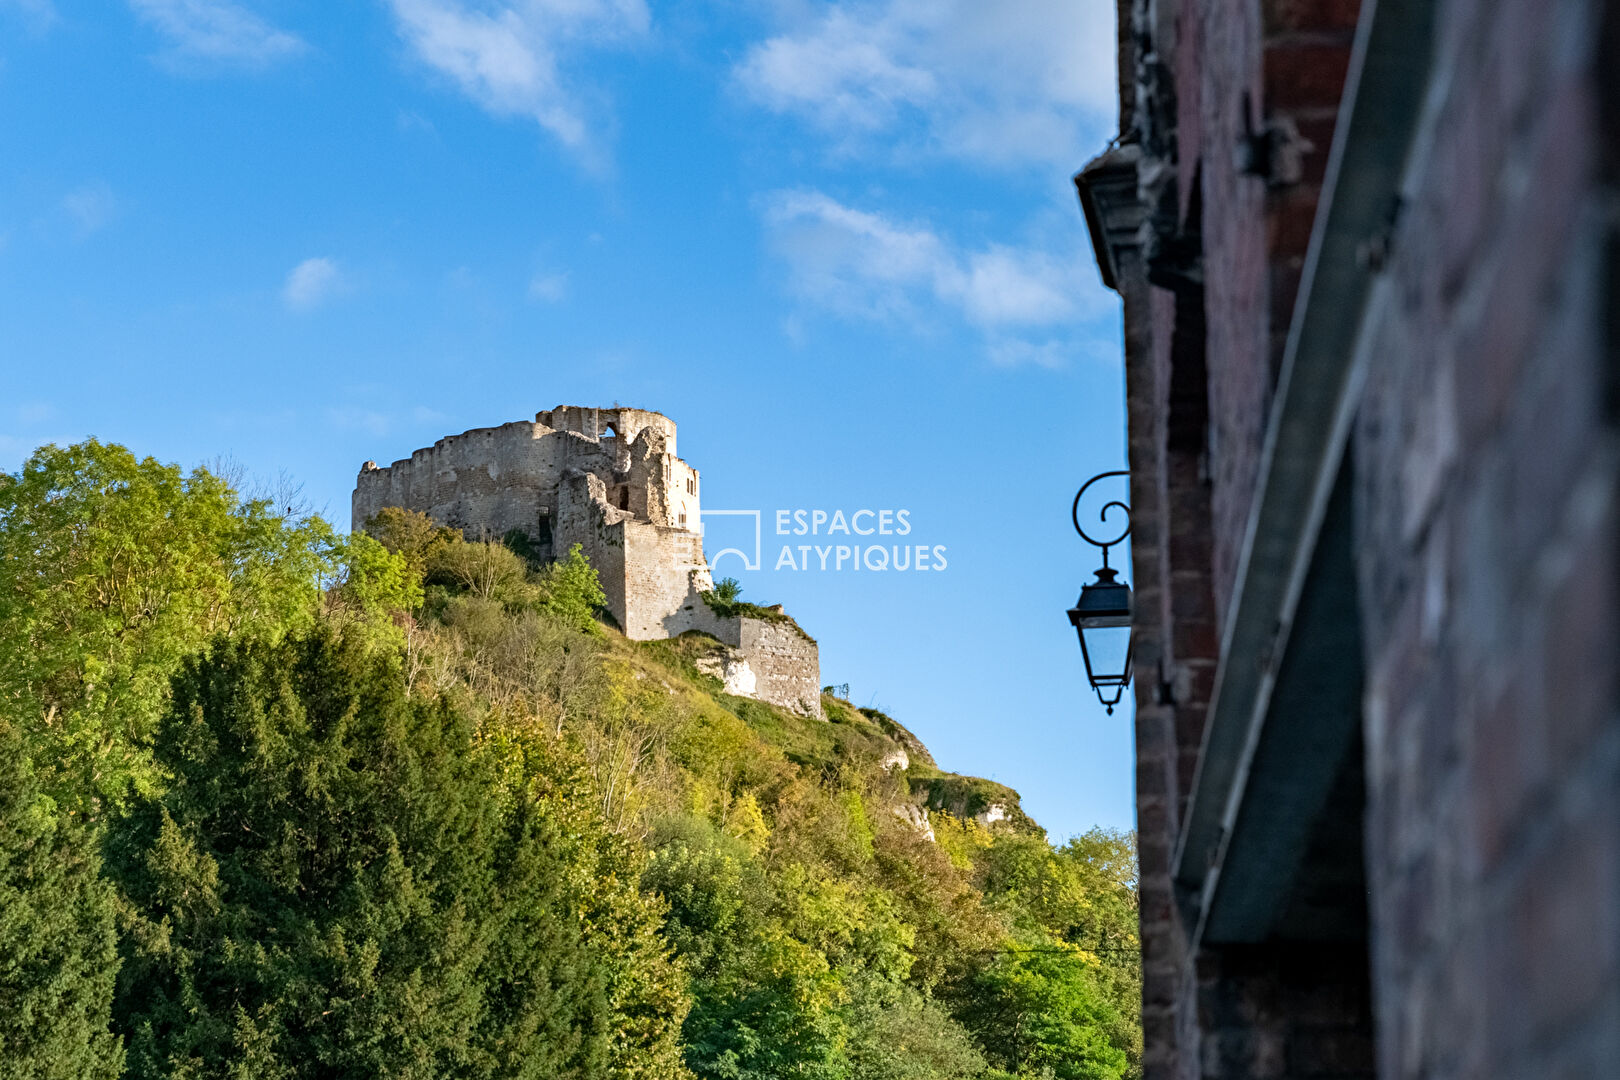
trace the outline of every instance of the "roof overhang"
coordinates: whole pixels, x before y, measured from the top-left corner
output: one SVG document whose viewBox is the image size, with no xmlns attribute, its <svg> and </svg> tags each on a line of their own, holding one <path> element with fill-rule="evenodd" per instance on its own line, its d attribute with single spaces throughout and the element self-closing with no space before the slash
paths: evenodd
<svg viewBox="0 0 1620 1080">
<path fill-rule="evenodd" d="M 1260 464 L 1257 491 L 1222 639 L 1222 656 L 1197 770 L 1173 866 L 1194 940 L 1260 940 L 1283 903 L 1329 785 L 1359 722 L 1360 661 L 1346 471 L 1341 468 L 1362 381 L 1361 330 L 1387 243 L 1429 82 L 1433 0 L 1365 0 L 1327 172 Z"/>
<path fill-rule="evenodd" d="M 1125 144 L 1113 147 L 1092 160 L 1073 178 L 1087 225 L 1103 285 L 1118 292 L 1122 252 L 1139 245 L 1140 229 L 1145 213 L 1138 191 L 1138 167 L 1142 154 L 1139 145 Z"/>
</svg>

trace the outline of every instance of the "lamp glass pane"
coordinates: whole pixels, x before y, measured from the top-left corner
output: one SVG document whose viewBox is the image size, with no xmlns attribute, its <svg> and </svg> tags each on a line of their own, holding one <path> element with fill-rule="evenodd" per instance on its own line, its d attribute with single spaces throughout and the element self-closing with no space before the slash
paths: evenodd
<svg viewBox="0 0 1620 1080">
<path fill-rule="evenodd" d="M 1089 660 L 1089 673 L 1094 681 L 1106 683 L 1110 679 L 1116 683 L 1124 673 L 1131 635 L 1131 628 L 1127 625 L 1110 627 L 1088 627 L 1080 630 L 1084 636 L 1086 655 Z"/>
</svg>

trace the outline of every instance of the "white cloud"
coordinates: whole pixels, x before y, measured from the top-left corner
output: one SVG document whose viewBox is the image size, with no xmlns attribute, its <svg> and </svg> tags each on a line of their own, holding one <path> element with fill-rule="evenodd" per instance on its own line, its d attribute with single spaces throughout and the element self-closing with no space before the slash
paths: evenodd
<svg viewBox="0 0 1620 1080">
<path fill-rule="evenodd" d="M 1063 367 L 1072 358 L 1074 350 L 1068 342 L 1057 340 L 1033 342 L 1012 338 L 991 341 L 987 345 L 987 352 L 993 364 L 1003 367 L 1015 367 L 1032 365 L 1052 369 Z"/>
<path fill-rule="evenodd" d="M 768 109 L 801 117 L 850 150 L 881 134 L 912 152 L 934 152 L 1012 168 L 1034 161 L 1074 165 L 1112 123 L 1116 107 L 1114 5 L 1104 0 L 850 0 L 823 9 L 750 48 L 733 72 L 744 91 Z"/>
<path fill-rule="evenodd" d="M 983 333 L 990 359 L 999 364 L 1060 365 L 1070 350 L 1066 335 L 1101 309 L 1080 272 L 1078 256 L 1063 257 L 1041 248 L 991 244 L 976 249 L 951 241 L 926 224 L 901 222 L 844 204 L 817 190 L 797 190 L 773 193 L 762 206 L 775 248 L 787 263 L 793 289 L 804 299 L 842 315 L 906 323 L 921 329 L 935 324 L 943 310 Z"/>
<path fill-rule="evenodd" d="M 496 116 L 530 118 L 589 163 L 597 160 L 602 153 L 591 89 L 575 84 L 561 69 L 560 55 L 575 55 L 582 46 L 604 46 L 645 36 L 651 20 L 643 0 L 388 0 L 401 35 L 422 63 L 450 79 L 467 97 Z"/>
<path fill-rule="evenodd" d="M 283 298 L 288 307 L 295 311 L 311 311 L 338 293 L 343 287 L 342 275 L 336 263 L 328 257 L 312 257 L 301 262 L 289 273 L 283 288 Z"/>
<path fill-rule="evenodd" d="M 528 294 L 533 299 L 550 303 L 560 302 L 567 294 L 569 275 L 566 271 L 561 273 L 537 274 L 529 283 Z"/>
<path fill-rule="evenodd" d="M 137 15 L 165 36 L 170 44 L 169 60 L 200 61 L 257 68 L 266 66 L 304 51 L 307 46 L 301 38 L 272 25 L 248 9 L 229 0 L 128 0 Z"/>
<path fill-rule="evenodd" d="M 109 222 L 117 211 L 117 201 L 110 187 L 104 181 L 95 181 L 76 188 L 62 198 L 62 208 L 72 220 L 79 236 L 83 238 L 99 230 Z"/>
<path fill-rule="evenodd" d="M 910 313 L 922 298 L 955 307 L 967 321 L 984 328 L 1055 325 L 1077 317 L 1078 274 L 1049 252 L 996 244 L 977 251 L 960 250 L 926 225 L 897 223 L 881 215 L 851 208 L 816 190 L 779 192 L 766 201 L 766 217 L 780 249 L 789 262 L 797 290 L 809 298 L 841 312 L 883 317 Z"/>
</svg>

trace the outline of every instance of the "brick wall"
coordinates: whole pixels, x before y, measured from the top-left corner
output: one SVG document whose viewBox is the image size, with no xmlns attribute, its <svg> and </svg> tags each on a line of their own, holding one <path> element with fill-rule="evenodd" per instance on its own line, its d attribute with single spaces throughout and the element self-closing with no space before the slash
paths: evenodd
<svg viewBox="0 0 1620 1080">
<path fill-rule="evenodd" d="M 1602 180 L 1594 60 L 1599 4 L 1558 0 L 1544 5 L 1449 3 L 1436 64 L 1447 76 L 1411 198 L 1395 235 L 1388 274 L 1394 295 L 1375 324 L 1377 346 L 1356 432 L 1362 588 L 1371 675 L 1367 705 L 1370 875 L 1373 887 L 1382 1076 L 1620 1076 L 1620 596 L 1617 592 L 1616 433 L 1603 396 L 1614 343 L 1605 339 L 1610 188 Z"/>
<path fill-rule="evenodd" d="M 1144 246 L 1110 248 L 1124 304 L 1137 644 L 1136 723 L 1146 1080 L 1234 1077 L 1620 1077 L 1620 377 L 1614 195 L 1620 167 L 1620 71 L 1600 42 L 1620 46 L 1620 5 L 1587 0 L 1516 4 L 1441 0 L 1430 100 L 1365 334 L 1368 366 L 1353 435 L 1355 544 L 1367 681 L 1351 796 L 1339 809 L 1364 825 L 1365 941 L 1189 946 L 1198 897 L 1177 895 L 1171 865 L 1218 667 L 1220 632 L 1231 612 L 1273 394 L 1315 217 L 1359 6 L 1354 0 L 1138 0 L 1121 8 L 1135 44 L 1122 107 L 1127 144 L 1139 147 Z M 1169 250 L 1181 260 L 1167 274 L 1150 253 Z"/>
<path fill-rule="evenodd" d="M 1374 1076 L 1371 1043 L 1366 1039 L 1369 978 L 1365 950 L 1359 946 L 1296 943 L 1284 949 L 1272 946 L 1235 946 L 1206 951 L 1199 962 L 1198 1005 L 1204 1036 L 1200 1067 L 1203 1076 L 1261 1080 L 1340 1080 Z"/>
<path fill-rule="evenodd" d="M 1130 11 L 1131 24 L 1158 34 L 1139 46 L 1169 59 L 1174 92 L 1159 95 L 1161 113 L 1143 122 L 1158 129 L 1145 150 L 1173 168 L 1176 188 L 1174 228 L 1201 253 L 1197 269 L 1159 287 L 1147 286 L 1144 265 L 1119 274 L 1125 306 L 1138 677 L 1135 688 L 1146 1079 L 1269 1074 L 1221 1071 L 1219 1055 L 1206 1062 L 1215 1035 L 1200 1024 L 1200 1007 L 1214 1000 L 1198 972 L 1211 958 L 1191 955 L 1171 876 L 1171 859 L 1198 761 L 1219 656 L 1220 638 L 1252 506 L 1276 365 L 1299 274 L 1331 139 L 1333 114 L 1354 23 L 1355 3 L 1298 0 L 1260 5 L 1250 0 L 1167 0 Z M 1314 145 L 1287 147 L 1299 168 L 1288 184 L 1261 174 L 1268 162 L 1246 162 L 1237 151 L 1277 123 L 1290 125 Z"/>
</svg>

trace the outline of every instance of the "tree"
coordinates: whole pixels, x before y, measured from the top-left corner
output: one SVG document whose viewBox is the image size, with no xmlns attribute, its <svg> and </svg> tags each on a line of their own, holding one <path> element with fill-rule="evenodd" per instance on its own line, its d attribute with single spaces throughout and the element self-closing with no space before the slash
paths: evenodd
<svg viewBox="0 0 1620 1080">
<path fill-rule="evenodd" d="M 913 987 L 863 980 L 847 1012 L 849 1075 L 852 1080 L 967 1080 L 981 1076 L 988 1066 L 966 1031 L 951 1018 L 946 1008 Z"/>
<path fill-rule="evenodd" d="M 539 582 L 542 607 L 570 626 L 590 632 L 596 632 L 595 612 L 605 604 L 607 598 L 601 587 L 599 575 L 583 552 L 580 544 L 575 543 L 566 556 L 541 572 Z"/>
<path fill-rule="evenodd" d="M 1115 1010 L 1096 980 L 1095 963 L 1074 948 L 1038 942 L 1013 944 L 978 977 L 962 1018 L 993 1065 L 1007 1072 L 1022 1075 L 1039 1075 L 1046 1071 L 1060 1080 L 1122 1080 L 1130 1066 L 1126 1050 L 1113 1044 L 1111 1036 L 1119 1026 Z"/>
<path fill-rule="evenodd" d="M 505 602 L 527 600 L 527 567 L 523 558 L 499 541 L 486 539 L 467 541 L 458 538 L 437 550 L 428 569 L 430 580 L 446 581 L 481 599 Z"/>
<path fill-rule="evenodd" d="M 573 848 L 554 808 L 522 787 L 504 783 L 502 769 L 463 711 L 446 703 L 406 699 L 401 676 L 386 658 L 320 628 L 280 644 L 226 641 L 185 666 L 153 750 L 173 780 L 164 793 L 139 800 L 109 838 L 110 865 L 133 910 L 114 1016 L 128 1040 L 131 1077 L 593 1077 L 606 1075 L 609 1058 L 608 970 L 580 915 L 592 885 L 567 856 Z"/>
<path fill-rule="evenodd" d="M 125 448 L 92 440 L 64 448 L 49 445 L 35 452 L 18 472 L 0 480 L 0 709 L 17 723 L 43 771 L 47 791 L 83 810 L 121 801 L 131 788 L 149 793 L 158 781 L 144 747 L 168 700 L 170 678 L 183 660 L 219 633 L 274 637 L 313 620 L 321 580 L 333 570 L 335 537 L 322 520 L 285 518 L 265 500 L 243 501 L 226 482 L 199 468 L 189 474 L 149 458 L 138 460 Z"/>
<path fill-rule="evenodd" d="M 694 1003 L 683 1029 L 687 1063 L 699 1077 L 729 1080 L 813 1080 L 840 1074 L 838 981 L 822 953 L 790 934 L 771 913 L 773 887 L 741 843 L 692 820 L 684 835 L 669 839 L 656 851 L 643 876 L 643 886 L 663 897 L 670 906 L 666 932 L 691 975 Z"/>
<path fill-rule="evenodd" d="M 1095 829 L 1054 850 L 1041 837 L 1015 834 L 1000 836 L 981 856 L 981 878 L 987 898 L 1011 919 L 1022 939 L 1047 948 L 1066 945 L 1077 959 L 1088 964 L 1088 976 L 1107 1007 L 1097 1012 L 1112 1046 L 1124 1052 L 1133 1072 L 1139 1065 L 1142 1042 L 1139 1007 L 1141 989 L 1134 834 Z"/>
<path fill-rule="evenodd" d="M 739 599 L 742 589 L 740 582 L 736 578 L 726 577 L 715 583 L 713 591 L 714 598 L 721 603 L 728 605 L 735 603 Z"/>
<path fill-rule="evenodd" d="M 337 543 L 334 547 L 341 564 L 338 575 L 326 591 L 326 615 L 337 622 L 351 624 L 379 648 L 397 650 L 405 645 L 405 635 L 401 625 L 409 621 L 410 612 L 421 607 L 423 600 L 421 578 L 403 552 L 391 551 L 366 532 L 355 532 Z"/>
<path fill-rule="evenodd" d="M 410 572 L 419 581 L 424 579 L 440 554 L 448 547 L 462 539 L 456 530 L 437 524 L 426 514 L 397 507 L 384 507 L 364 523 L 364 530 L 390 552 L 403 556 Z"/>
<path fill-rule="evenodd" d="M 100 876 L 94 832 L 81 821 L 61 811 L 41 789 L 18 731 L 0 721 L 0 1057 L 9 1080 L 114 1080 L 122 1071 L 123 1049 L 108 1027 L 117 963 L 113 889 Z"/>
</svg>

